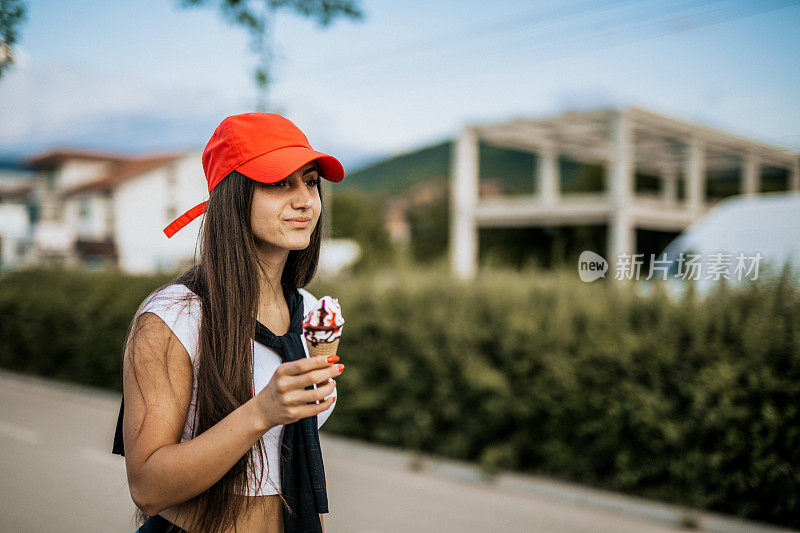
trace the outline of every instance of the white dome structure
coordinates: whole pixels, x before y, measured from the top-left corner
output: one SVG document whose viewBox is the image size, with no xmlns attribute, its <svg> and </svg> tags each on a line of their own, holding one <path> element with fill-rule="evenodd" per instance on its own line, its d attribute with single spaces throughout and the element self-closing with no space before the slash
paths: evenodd
<svg viewBox="0 0 800 533">
<path fill-rule="evenodd" d="M 800 267 L 800 192 L 782 192 L 753 195 L 740 195 L 727 198 L 673 240 L 658 257 L 671 260 L 668 280 L 672 291 L 680 290 L 686 282 L 694 282 L 699 293 L 705 293 L 723 278 L 731 284 L 744 283 L 779 273 L 787 261 L 796 268 Z M 686 277 L 688 264 L 684 260 L 689 259 L 692 254 L 697 259 L 699 275 Z"/>
</svg>

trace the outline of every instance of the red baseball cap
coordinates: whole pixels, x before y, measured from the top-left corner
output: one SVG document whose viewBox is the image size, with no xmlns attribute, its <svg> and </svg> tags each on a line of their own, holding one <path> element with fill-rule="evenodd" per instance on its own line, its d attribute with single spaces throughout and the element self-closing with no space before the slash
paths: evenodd
<svg viewBox="0 0 800 533">
<path fill-rule="evenodd" d="M 306 137 L 298 127 L 285 117 L 271 113 L 258 113 L 254 112 L 230 116 L 224 119 L 216 129 L 203 151 L 202 162 L 210 194 L 219 182 L 234 170 L 256 181 L 267 183 L 280 181 L 311 161 L 317 160 L 321 177 L 332 182 L 340 182 L 344 179 L 345 173 L 342 165 L 336 158 L 312 149 Z M 163 230 L 168 238 L 194 219 L 204 213 L 207 202 L 205 201 L 186 212 L 171 223 Z"/>
</svg>

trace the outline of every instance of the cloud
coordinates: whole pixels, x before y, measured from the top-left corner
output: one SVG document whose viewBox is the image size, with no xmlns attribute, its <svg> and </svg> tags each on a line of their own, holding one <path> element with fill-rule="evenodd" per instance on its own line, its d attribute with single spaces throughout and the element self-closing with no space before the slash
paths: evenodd
<svg viewBox="0 0 800 533">
<path fill-rule="evenodd" d="M 17 48 L 19 62 L 0 81 L 0 154 L 24 156 L 62 146 L 128 153 L 199 149 L 205 145 L 211 133 L 225 116 L 254 110 L 246 100 L 253 88 L 232 82 L 215 86 L 192 79 L 184 83 L 150 81 L 139 75 L 122 70 L 110 72 L 86 64 L 57 60 L 37 59 L 22 48 Z M 299 101 L 278 85 L 272 97 L 284 113 L 309 133 L 311 144 L 330 152 L 351 169 L 379 156 L 379 150 L 373 146 L 366 146 L 349 139 L 341 119 L 310 99 Z"/>
<path fill-rule="evenodd" d="M 17 48 L 19 61 L 0 81 L 0 151 L 17 152 L 38 150 L 55 145 L 70 145 L 127 151 L 157 150 L 191 146 L 201 143 L 219 122 L 221 116 L 235 107 L 230 95 L 220 94 L 218 90 L 202 86 L 161 86 L 131 72 L 120 71 L 108 72 L 83 64 L 61 60 L 38 60 L 21 48 Z"/>
</svg>

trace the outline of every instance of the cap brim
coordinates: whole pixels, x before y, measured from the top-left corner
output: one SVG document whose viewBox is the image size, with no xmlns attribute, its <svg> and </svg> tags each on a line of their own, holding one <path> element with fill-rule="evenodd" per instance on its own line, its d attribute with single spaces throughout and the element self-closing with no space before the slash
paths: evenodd
<svg viewBox="0 0 800 533">
<path fill-rule="evenodd" d="M 254 180 L 265 183 L 272 183 L 282 180 L 313 160 L 317 160 L 321 177 L 332 182 L 341 182 L 344 178 L 345 174 L 342 164 L 335 158 L 326 154 L 301 146 L 291 146 L 274 150 L 256 157 L 235 168 L 240 173 Z"/>
</svg>

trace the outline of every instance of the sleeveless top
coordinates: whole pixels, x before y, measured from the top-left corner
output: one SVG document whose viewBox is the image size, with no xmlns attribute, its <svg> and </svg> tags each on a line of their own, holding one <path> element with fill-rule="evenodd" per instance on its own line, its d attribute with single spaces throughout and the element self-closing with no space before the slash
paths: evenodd
<svg viewBox="0 0 800 533">
<path fill-rule="evenodd" d="M 155 293 L 144 302 L 139 313 L 150 312 L 160 317 L 172 331 L 188 352 L 193 368 L 193 383 L 191 399 L 182 435 L 181 443 L 196 436 L 194 430 L 195 426 L 198 358 L 197 353 L 201 309 L 199 298 L 183 284 L 172 284 Z M 263 470 L 258 452 L 254 456 L 256 467 L 262 469 L 262 482 L 260 487 L 256 486 L 258 480 L 251 477 L 248 494 L 254 496 L 277 494 L 281 492 L 280 469 L 280 446 L 284 425 L 279 425 L 266 432 L 262 438 L 267 462 L 267 469 Z M 252 344 L 254 352 L 253 364 L 254 390 L 257 394 L 268 384 L 277 367 L 281 364 L 281 358 L 277 352 L 253 340 Z M 305 290 L 299 287 L 298 292 L 303 296 L 304 315 L 310 311 L 319 300 Z M 335 389 L 332 394 L 337 397 L 329 408 L 317 415 L 317 426 L 321 427 L 332 411 L 339 397 Z M 303 341 L 306 357 L 309 357 L 308 348 Z"/>
</svg>

